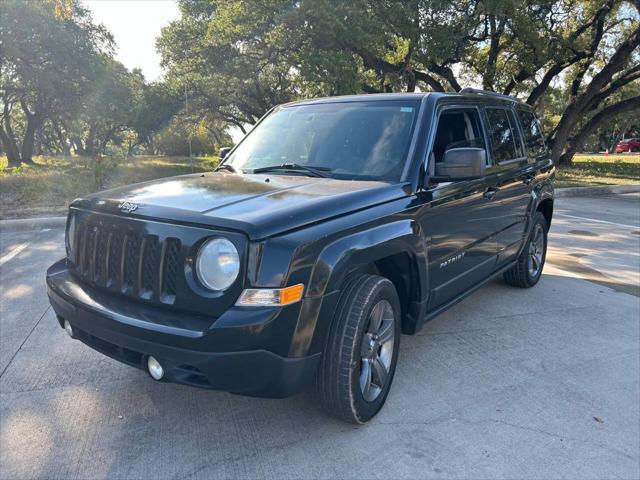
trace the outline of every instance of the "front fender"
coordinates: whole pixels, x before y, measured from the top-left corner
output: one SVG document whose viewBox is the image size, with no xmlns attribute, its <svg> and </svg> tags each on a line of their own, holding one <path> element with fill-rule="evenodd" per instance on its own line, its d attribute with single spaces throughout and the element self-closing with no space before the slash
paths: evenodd
<svg viewBox="0 0 640 480">
<path fill-rule="evenodd" d="M 370 264 L 387 257 L 400 253 L 407 253 L 416 263 L 421 285 L 426 288 L 427 262 L 427 256 L 425 244 L 419 225 L 412 220 L 407 219 L 381 225 L 343 237 L 325 246 L 314 265 L 309 283 L 307 296 L 320 296 L 338 290 L 348 274 L 361 266 Z"/>
<path fill-rule="evenodd" d="M 400 253 L 407 254 L 415 267 L 418 281 L 416 298 L 413 302 L 418 304 L 422 298 L 427 298 L 427 251 L 424 237 L 418 224 L 410 219 L 401 219 L 385 224 L 376 226 L 344 236 L 325 245 L 318 256 L 311 273 L 308 287 L 297 326 L 292 339 L 290 356 L 298 356 L 323 350 L 340 293 L 340 289 L 349 274 L 383 259 Z M 421 312 L 412 316 L 414 322 L 423 313 Z"/>
</svg>

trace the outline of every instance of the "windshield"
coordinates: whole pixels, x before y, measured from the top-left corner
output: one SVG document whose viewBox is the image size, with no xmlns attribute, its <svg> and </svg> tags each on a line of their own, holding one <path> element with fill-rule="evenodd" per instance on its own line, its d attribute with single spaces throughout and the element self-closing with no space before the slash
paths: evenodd
<svg viewBox="0 0 640 480">
<path fill-rule="evenodd" d="M 314 167 L 334 178 L 393 181 L 400 181 L 419 107 L 419 100 L 413 101 L 378 101 L 285 106 L 277 110 L 266 118 L 250 132 L 225 163 L 231 165 L 237 170 L 247 171 L 286 164 Z"/>
</svg>

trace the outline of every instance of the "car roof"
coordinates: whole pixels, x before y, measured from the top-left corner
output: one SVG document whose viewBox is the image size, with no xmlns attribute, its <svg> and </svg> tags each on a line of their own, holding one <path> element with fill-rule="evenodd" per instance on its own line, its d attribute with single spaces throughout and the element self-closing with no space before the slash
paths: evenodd
<svg viewBox="0 0 640 480">
<path fill-rule="evenodd" d="M 283 104 L 283 106 L 291 106 L 338 103 L 364 102 L 362 101 L 371 102 L 421 100 L 427 97 L 431 97 L 436 100 L 452 98 L 471 100 L 485 104 L 516 104 L 527 108 L 531 107 L 515 97 L 489 91 L 470 89 L 464 89 L 460 92 L 428 92 L 394 93 L 364 94 L 325 97 L 301 100 Z"/>
</svg>

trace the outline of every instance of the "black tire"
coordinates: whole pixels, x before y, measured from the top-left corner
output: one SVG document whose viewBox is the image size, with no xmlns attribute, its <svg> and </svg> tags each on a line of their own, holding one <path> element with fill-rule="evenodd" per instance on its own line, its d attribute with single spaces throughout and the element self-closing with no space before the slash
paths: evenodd
<svg viewBox="0 0 640 480">
<path fill-rule="evenodd" d="M 633 147 L 630 149 L 630 153 L 631 152 L 635 153 L 640 152 L 640 147 Z"/>
<path fill-rule="evenodd" d="M 343 290 L 334 315 L 327 342 L 316 380 L 316 387 L 320 406 L 329 414 L 347 422 L 362 424 L 371 419 L 383 406 L 390 388 L 396 367 L 401 330 L 400 303 L 394 285 L 386 278 L 375 275 L 360 274 L 350 279 Z M 371 317 L 371 313 L 380 314 L 380 339 L 393 333 L 392 346 L 387 341 L 378 345 L 377 335 L 372 334 L 376 320 Z M 379 366 L 384 367 L 383 355 L 386 351 L 385 361 L 389 361 L 386 378 L 380 374 Z M 389 324 L 389 311 L 393 311 L 393 323 Z M 381 389 L 376 383 L 383 383 L 379 378 L 384 378 L 384 384 Z M 374 350 L 380 352 L 377 357 L 380 363 L 376 362 Z M 377 393 L 376 398 L 365 399 L 365 394 L 371 397 Z M 361 375 L 364 380 L 365 385 L 361 387 Z"/>
<path fill-rule="evenodd" d="M 538 282 L 542 274 L 546 258 L 547 242 L 547 233 L 548 229 L 547 222 L 543 214 L 538 211 L 533 218 L 533 222 L 528 239 L 517 261 L 516 265 L 504 273 L 504 280 L 510 285 L 521 288 L 529 288 L 535 286 Z M 535 257 L 539 259 L 539 264 L 533 272 L 531 266 L 535 264 L 535 260 L 531 257 L 532 245 L 538 234 L 541 234 L 543 242 L 541 249 L 541 255 Z M 539 245 L 536 250 L 540 249 Z"/>
</svg>

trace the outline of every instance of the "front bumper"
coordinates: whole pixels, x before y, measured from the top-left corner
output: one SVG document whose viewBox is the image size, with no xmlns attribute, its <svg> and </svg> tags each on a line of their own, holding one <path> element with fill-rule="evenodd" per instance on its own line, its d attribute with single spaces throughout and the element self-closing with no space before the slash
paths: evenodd
<svg viewBox="0 0 640 480">
<path fill-rule="evenodd" d="M 165 371 L 163 380 L 172 382 L 248 395 L 279 398 L 289 396 L 303 389 L 314 379 L 321 354 L 299 357 L 290 357 L 280 354 L 277 350 L 287 351 L 299 307 L 232 308 L 216 319 L 156 310 L 145 306 L 112 299 L 77 282 L 66 268 L 66 260 L 61 260 L 50 267 L 47 273 L 48 296 L 60 324 L 68 320 L 73 328 L 75 338 L 102 353 L 122 362 L 146 370 L 147 356 L 153 356 L 161 363 Z"/>
</svg>

